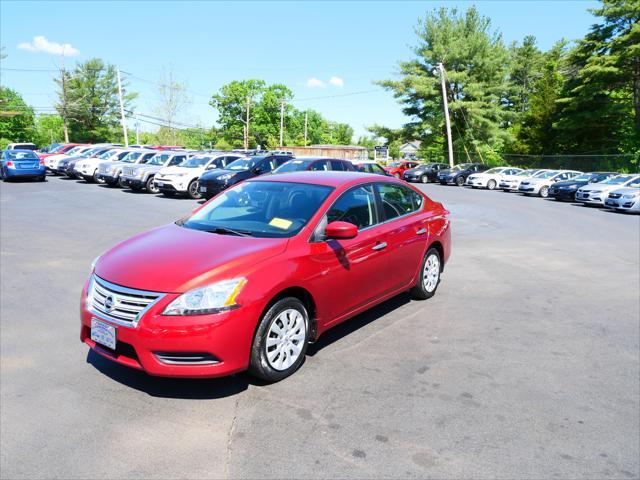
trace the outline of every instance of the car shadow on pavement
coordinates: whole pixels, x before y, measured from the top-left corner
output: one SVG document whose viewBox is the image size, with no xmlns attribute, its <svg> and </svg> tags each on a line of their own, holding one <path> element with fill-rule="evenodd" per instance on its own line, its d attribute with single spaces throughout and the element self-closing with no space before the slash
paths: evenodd
<svg viewBox="0 0 640 480">
<path fill-rule="evenodd" d="M 86 361 L 103 374 L 116 381 L 126 386 L 148 394 L 153 397 L 197 400 L 216 399 L 232 396 L 246 390 L 249 384 L 248 374 L 243 373 L 222 378 L 208 379 L 172 378 L 151 376 L 141 371 L 126 367 L 104 358 L 90 349 Z"/>
<path fill-rule="evenodd" d="M 324 348 L 345 337 L 357 330 L 373 322 L 410 302 L 411 302 L 411 295 L 407 292 L 398 295 L 336 326 L 330 329 L 319 338 L 317 342 L 310 344 L 306 352 L 308 356 L 313 356 Z"/>
</svg>

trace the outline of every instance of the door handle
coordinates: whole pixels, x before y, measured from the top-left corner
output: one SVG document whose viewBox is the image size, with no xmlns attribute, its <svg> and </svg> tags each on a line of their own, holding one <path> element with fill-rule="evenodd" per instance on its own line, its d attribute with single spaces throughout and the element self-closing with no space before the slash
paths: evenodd
<svg viewBox="0 0 640 480">
<path fill-rule="evenodd" d="M 418 230 L 417 229 L 416 234 L 421 235 L 427 232 L 427 229 L 426 228 L 422 228 Z"/>
<path fill-rule="evenodd" d="M 381 243 L 377 243 L 374 247 L 373 245 L 372 249 L 378 251 L 376 250 L 381 250 L 387 247 L 387 243 L 385 242 L 379 242 Z"/>
</svg>

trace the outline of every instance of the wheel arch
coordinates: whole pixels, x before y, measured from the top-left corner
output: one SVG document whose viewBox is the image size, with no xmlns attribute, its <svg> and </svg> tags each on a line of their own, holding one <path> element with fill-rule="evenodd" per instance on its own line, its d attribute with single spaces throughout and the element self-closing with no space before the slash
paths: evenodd
<svg viewBox="0 0 640 480">
<path fill-rule="evenodd" d="M 283 298 L 290 297 L 296 298 L 302 302 L 307 309 L 310 325 L 309 324 L 310 331 L 309 340 L 312 342 L 316 340 L 318 332 L 317 323 L 317 308 L 315 300 L 308 290 L 299 286 L 290 286 L 280 291 L 271 298 L 263 310 L 260 318 L 262 318 L 271 307 L 278 301 Z"/>
<path fill-rule="evenodd" d="M 436 240 L 429 244 L 427 251 L 432 248 L 435 248 L 438 252 L 440 256 L 441 261 L 440 264 L 440 270 L 442 273 L 444 269 L 445 259 L 445 255 L 444 248 L 442 244 L 439 240 Z"/>
</svg>

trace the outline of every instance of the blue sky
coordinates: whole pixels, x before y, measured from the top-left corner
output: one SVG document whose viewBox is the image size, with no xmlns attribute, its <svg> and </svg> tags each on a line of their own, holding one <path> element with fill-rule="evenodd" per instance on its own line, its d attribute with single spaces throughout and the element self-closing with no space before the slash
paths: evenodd
<svg viewBox="0 0 640 480">
<path fill-rule="evenodd" d="M 56 69 L 62 57 L 55 54 L 56 44 L 69 44 L 66 52 L 78 51 L 77 55 L 66 58 L 67 66 L 94 57 L 99 57 L 136 76 L 129 78 L 130 88 L 139 93 L 135 108 L 142 113 L 155 116 L 158 100 L 157 89 L 151 82 L 159 81 L 163 71 L 173 70 L 174 77 L 188 85 L 191 104 L 180 120 L 186 123 L 210 126 L 217 119 L 214 109 L 208 105 L 209 96 L 225 83 L 235 79 L 260 78 L 270 83 L 284 83 L 294 91 L 296 107 L 316 109 L 332 120 L 351 123 L 357 135 L 364 134 L 366 126 L 375 123 L 398 127 L 407 121 L 393 97 L 373 84 L 373 80 L 394 78 L 398 62 L 412 57 L 411 47 L 415 44 L 414 25 L 427 11 L 443 6 L 465 9 L 474 4 L 502 32 L 505 42 L 521 40 L 527 34 L 536 35 L 540 48 L 547 49 L 560 38 L 574 40 L 584 35 L 596 20 L 586 9 L 598 6 L 596 1 L 491 1 L 469 2 L 404 1 L 232 2 L 145 1 L 97 2 L 37 2 L 2 0 L 0 4 L 0 43 L 8 57 L 2 61 L 1 83 L 20 92 L 31 106 L 51 108 L 56 98 L 52 72 L 20 72 L 6 69 Z M 34 42 L 34 37 L 45 37 L 46 41 Z M 142 125 L 146 129 L 155 129 L 153 125 Z"/>
</svg>

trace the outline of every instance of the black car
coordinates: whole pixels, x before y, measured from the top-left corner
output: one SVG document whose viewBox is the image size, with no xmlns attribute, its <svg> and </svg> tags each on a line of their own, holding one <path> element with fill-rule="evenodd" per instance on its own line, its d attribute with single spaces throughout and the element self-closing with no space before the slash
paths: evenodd
<svg viewBox="0 0 640 480">
<path fill-rule="evenodd" d="M 437 175 L 437 180 L 443 185 L 450 183 L 452 183 L 460 187 L 464 185 L 468 176 L 474 173 L 486 171 L 489 167 L 487 165 L 480 163 L 465 163 L 456 165 L 452 168 L 439 171 Z"/>
<path fill-rule="evenodd" d="M 559 201 L 565 200 L 574 201 L 576 192 L 579 188 L 591 183 L 597 183 L 602 182 L 613 176 L 618 175 L 618 173 L 612 172 L 590 172 L 588 173 L 584 173 L 569 180 L 561 181 L 554 184 L 549 188 L 548 195 Z"/>
<path fill-rule="evenodd" d="M 439 163 L 425 163 L 427 164 L 422 164 L 412 169 L 406 170 L 404 173 L 404 180 L 410 182 L 420 182 L 425 183 L 437 181 L 437 176 L 438 172 L 449 168 L 449 164 Z"/>
<path fill-rule="evenodd" d="M 75 166 L 77 162 L 83 160 L 87 158 L 96 157 L 110 150 L 114 149 L 114 147 L 105 147 L 101 148 L 96 148 L 91 150 L 80 156 L 67 159 L 60 160 L 58 164 L 58 173 L 65 174 L 70 178 L 80 178 L 74 171 Z"/>
<path fill-rule="evenodd" d="M 300 171 L 356 171 L 356 169 L 350 161 L 341 159 L 308 157 L 291 159 L 271 172 L 274 174 Z"/>
<path fill-rule="evenodd" d="M 227 188 L 244 180 L 257 176 L 271 172 L 295 157 L 288 155 L 266 155 L 264 156 L 251 156 L 241 158 L 229 164 L 223 169 L 206 172 L 200 176 L 198 182 L 200 195 L 208 200 Z"/>
</svg>

